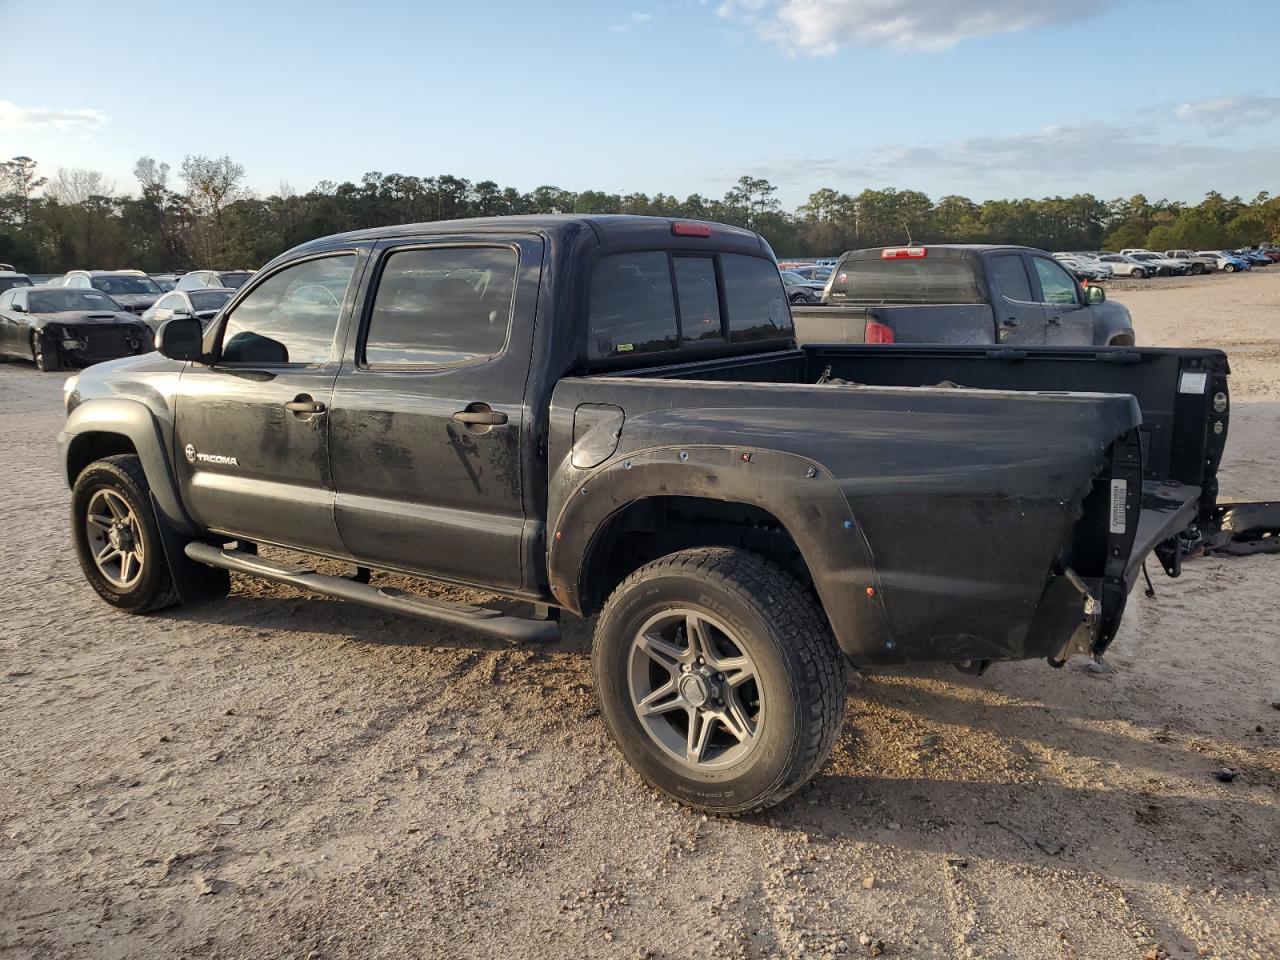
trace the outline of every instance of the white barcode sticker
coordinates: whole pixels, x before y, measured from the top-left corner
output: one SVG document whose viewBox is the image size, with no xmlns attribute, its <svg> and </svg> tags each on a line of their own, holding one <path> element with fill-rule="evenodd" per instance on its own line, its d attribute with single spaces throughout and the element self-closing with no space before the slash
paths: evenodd
<svg viewBox="0 0 1280 960">
<path fill-rule="evenodd" d="M 1110 534 L 1123 534 L 1126 529 L 1127 483 L 1122 479 L 1113 479 L 1111 483 L 1110 506 Z"/>
<path fill-rule="evenodd" d="M 1182 394 L 1205 394 L 1207 385 L 1207 373 L 1202 372 L 1185 371 L 1181 373 L 1178 392 Z"/>
</svg>

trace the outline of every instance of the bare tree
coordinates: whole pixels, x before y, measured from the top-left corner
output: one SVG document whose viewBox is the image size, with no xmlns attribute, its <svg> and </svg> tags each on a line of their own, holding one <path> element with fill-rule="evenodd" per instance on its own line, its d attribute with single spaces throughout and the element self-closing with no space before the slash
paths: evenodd
<svg viewBox="0 0 1280 960">
<path fill-rule="evenodd" d="M 133 174 L 140 184 L 145 197 L 150 197 L 161 200 L 167 192 L 167 185 L 170 168 L 167 163 L 158 163 L 152 158 L 144 156 L 135 163 Z"/>
<path fill-rule="evenodd" d="M 241 182 L 245 174 L 245 168 L 225 155 L 219 158 L 187 155 L 182 162 L 180 174 L 187 185 L 187 199 L 192 210 L 196 215 L 195 246 L 206 266 L 211 266 L 222 247 L 223 237 L 222 217 L 225 206 L 245 193 Z"/>
<path fill-rule="evenodd" d="M 45 192 L 47 197 L 65 205 L 82 205 L 87 203 L 91 197 L 111 197 L 115 192 L 115 182 L 106 180 L 100 171 L 89 170 L 81 168 L 59 168 L 55 178 L 46 188 Z"/>
</svg>

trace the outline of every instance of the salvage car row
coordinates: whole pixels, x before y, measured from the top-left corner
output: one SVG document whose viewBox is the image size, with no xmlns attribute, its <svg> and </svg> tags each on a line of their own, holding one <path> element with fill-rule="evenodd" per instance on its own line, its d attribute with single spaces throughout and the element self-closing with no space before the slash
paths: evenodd
<svg viewBox="0 0 1280 960">
<path fill-rule="evenodd" d="M 252 275 L 252 271 L 196 271 L 157 279 L 137 270 L 75 270 L 64 275 L 36 278 L 14 271 L 0 272 L 0 363 L 9 358 L 31 359 L 39 370 L 57 370 L 150 351 L 161 323 L 176 317 L 190 317 L 206 323 Z"/>
</svg>

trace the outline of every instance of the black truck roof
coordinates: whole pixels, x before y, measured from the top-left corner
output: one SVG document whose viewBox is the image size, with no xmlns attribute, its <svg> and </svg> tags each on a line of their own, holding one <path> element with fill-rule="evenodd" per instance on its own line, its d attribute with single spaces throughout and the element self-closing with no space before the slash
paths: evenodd
<svg viewBox="0 0 1280 960">
<path fill-rule="evenodd" d="M 636 249 L 648 246 L 666 248 L 713 246 L 718 250 L 772 256 L 772 251 L 758 235 L 747 229 L 706 221 L 675 218 L 612 214 L 537 214 L 448 220 L 370 228 L 320 238 L 294 248 L 293 253 L 332 246 L 336 242 L 423 236 L 486 233 L 534 232 L 557 239 L 581 232 L 584 227 L 592 231 L 602 247 L 624 249 Z M 685 224 L 708 228 L 710 236 L 678 236 L 673 233 L 674 224 Z"/>
<path fill-rule="evenodd" d="M 968 254 L 978 254 L 1009 250 L 1026 250 L 1037 249 L 1021 245 L 1009 244 L 934 244 L 922 243 L 910 245 L 888 245 L 852 250 L 845 253 L 842 258 L 850 260 L 879 259 L 883 250 L 923 249 L 927 251 L 927 256 L 940 259 L 959 259 Z"/>
</svg>

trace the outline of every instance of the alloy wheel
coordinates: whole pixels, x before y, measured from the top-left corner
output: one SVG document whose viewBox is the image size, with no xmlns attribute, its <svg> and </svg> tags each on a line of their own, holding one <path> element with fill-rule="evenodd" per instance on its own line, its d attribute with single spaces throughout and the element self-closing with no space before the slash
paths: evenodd
<svg viewBox="0 0 1280 960">
<path fill-rule="evenodd" d="M 97 570 L 116 589 L 127 591 L 135 587 L 142 576 L 145 558 L 145 548 L 141 524 L 126 500 L 114 490 L 102 487 L 93 494 L 86 509 L 84 522 L 87 542 Z"/>
<path fill-rule="evenodd" d="M 759 739 L 764 713 L 764 697 L 755 664 L 746 648 L 722 621 L 704 612 L 691 609 L 670 609 L 649 619 L 633 638 L 628 665 L 628 686 L 633 709 L 647 735 L 666 754 L 685 766 L 703 772 L 740 763 L 753 751 Z"/>
</svg>

